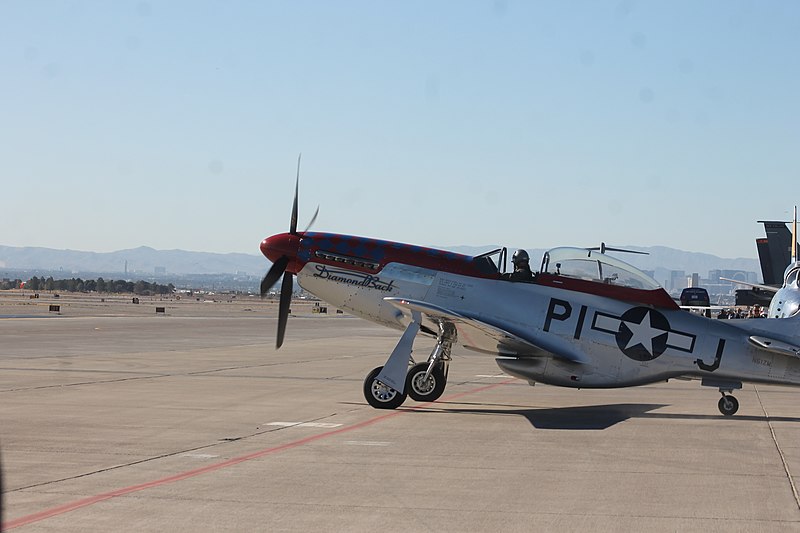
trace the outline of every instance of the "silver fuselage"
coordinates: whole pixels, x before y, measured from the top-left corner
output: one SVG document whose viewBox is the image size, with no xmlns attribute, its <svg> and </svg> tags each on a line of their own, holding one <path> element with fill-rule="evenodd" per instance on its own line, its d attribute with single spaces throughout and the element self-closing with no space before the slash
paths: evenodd
<svg viewBox="0 0 800 533">
<path fill-rule="evenodd" d="M 378 273 L 369 275 L 343 267 L 324 265 L 310 260 L 296 275 L 302 288 L 331 304 L 367 320 L 401 330 L 409 324 L 411 317 L 383 299 L 390 296 L 423 301 L 471 318 L 485 321 L 530 339 L 546 340 L 549 346 L 569 346 L 587 355 L 584 363 L 575 363 L 553 353 L 551 357 L 534 357 L 529 354 L 503 352 L 496 343 L 484 337 L 458 338 L 456 343 L 472 351 L 494 355 L 502 369 L 510 374 L 532 381 L 579 388 L 604 388 L 640 385 L 677 377 L 800 385 L 800 359 L 760 349 L 747 341 L 751 335 L 760 335 L 792 344 L 796 342 L 800 324 L 793 319 L 713 320 L 679 310 L 657 308 L 596 295 L 534 284 L 476 278 L 391 262 Z M 435 331 L 436 324 L 429 324 L 429 331 Z"/>
</svg>

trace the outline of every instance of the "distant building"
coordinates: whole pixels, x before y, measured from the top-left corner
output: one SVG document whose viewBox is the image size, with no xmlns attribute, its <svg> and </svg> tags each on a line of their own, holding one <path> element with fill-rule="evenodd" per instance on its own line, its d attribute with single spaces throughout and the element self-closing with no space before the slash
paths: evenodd
<svg viewBox="0 0 800 533">
<path fill-rule="evenodd" d="M 687 287 L 687 278 L 686 274 L 684 270 L 670 270 L 669 273 L 668 285 L 667 290 L 673 292 L 678 292 Z"/>
<path fill-rule="evenodd" d="M 727 278 L 745 282 L 758 283 L 758 277 L 757 273 L 753 272 L 738 270 L 718 269 L 716 270 L 710 270 L 708 276 L 710 281 L 714 283 L 731 283 L 720 279 L 721 278 Z"/>
<path fill-rule="evenodd" d="M 699 274 L 697 273 L 692 273 L 692 275 L 687 279 L 688 287 L 691 288 L 695 288 L 700 287 L 700 281 Z"/>
</svg>

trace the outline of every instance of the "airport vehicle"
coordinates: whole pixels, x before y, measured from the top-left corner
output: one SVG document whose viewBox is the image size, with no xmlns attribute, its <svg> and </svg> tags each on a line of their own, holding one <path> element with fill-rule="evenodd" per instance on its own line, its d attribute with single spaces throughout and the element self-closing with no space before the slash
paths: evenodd
<svg viewBox="0 0 800 533">
<path fill-rule="evenodd" d="M 688 288 L 684 288 L 681 293 L 680 298 L 681 306 L 684 307 L 688 306 L 695 307 L 710 307 L 710 298 L 706 289 L 698 287 L 692 287 Z"/>
<path fill-rule="evenodd" d="M 719 321 L 684 312 L 656 281 L 629 264 L 595 249 L 563 247 L 546 252 L 533 282 L 514 282 L 503 279 L 500 265 L 507 254 L 503 248 L 473 257 L 424 247 L 341 234 L 297 231 L 297 184 L 288 232 L 267 237 L 260 245 L 262 253 L 274 263 L 260 284 L 262 296 L 282 277 L 276 347 L 283 343 L 295 275 L 301 287 L 334 306 L 371 321 L 404 331 L 385 364 L 366 375 L 363 394 L 372 407 L 395 409 L 408 397 L 421 402 L 436 401 L 445 389 L 453 347 L 459 345 L 471 351 L 492 356 L 503 371 L 524 380 L 574 388 L 611 388 L 641 385 L 676 378 L 697 380 L 720 391 L 719 411 L 728 416 L 738 411 L 738 401 L 731 393 L 745 382 L 800 385 L 800 318 Z M 417 362 L 412 358 L 413 342 L 418 333 L 436 338 L 436 345 L 425 361 Z"/>
</svg>

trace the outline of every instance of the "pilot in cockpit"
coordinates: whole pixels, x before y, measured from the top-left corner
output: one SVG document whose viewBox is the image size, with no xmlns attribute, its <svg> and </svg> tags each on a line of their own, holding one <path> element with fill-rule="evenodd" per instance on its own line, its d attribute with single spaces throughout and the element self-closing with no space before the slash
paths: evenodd
<svg viewBox="0 0 800 533">
<path fill-rule="evenodd" d="M 534 281 L 534 276 L 529 265 L 529 255 L 525 250 L 519 249 L 512 255 L 512 263 L 514 266 L 514 272 L 505 275 L 506 279 L 513 281 L 530 282 Z"/>
</svg>

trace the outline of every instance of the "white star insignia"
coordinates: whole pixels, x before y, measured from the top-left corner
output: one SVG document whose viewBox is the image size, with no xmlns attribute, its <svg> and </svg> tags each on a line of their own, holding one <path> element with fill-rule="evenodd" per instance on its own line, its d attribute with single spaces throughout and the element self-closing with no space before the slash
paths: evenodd
<svg viewBox="0 0 800 533">
<path fill-rule="evenodd" d="M 649 310 L 639 323 L 625 321 L 624 323 L 631 330 L 632 335 L 625 347 L 626 350 L 640 343 L 651 356 L 655 355 L 652 342 L 654 338 L 664 334 L 664 330 L 652 327 L 652 318 Z"/>
</svg>

